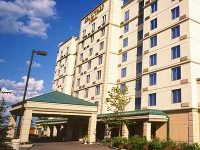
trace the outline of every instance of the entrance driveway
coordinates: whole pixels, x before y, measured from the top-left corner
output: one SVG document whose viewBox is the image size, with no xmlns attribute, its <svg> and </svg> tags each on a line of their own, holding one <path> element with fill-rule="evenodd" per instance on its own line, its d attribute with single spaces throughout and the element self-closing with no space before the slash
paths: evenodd
<svg viewBox="0 0 200 150">
<path fill-rule="evenodd" d="M 112 149 L 101 145 L 96 144 L 92 144 L 88 145 L 90 144 L 85 145 L 80 143 L 81 142 L 52 142 L 50 143 L 34 143 L 34 147 L 27 149 L 22 148 L 19 150 L 110 150 Z"/>
</svg>

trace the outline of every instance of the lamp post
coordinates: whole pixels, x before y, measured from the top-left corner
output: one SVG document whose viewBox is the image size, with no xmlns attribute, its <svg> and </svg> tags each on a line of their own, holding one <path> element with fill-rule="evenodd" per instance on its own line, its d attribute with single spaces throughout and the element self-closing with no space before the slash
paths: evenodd
<svg viewBox="0 0 200 150">
<path fill-rule="evenodd" d="M 25 86 L 24 94 L 23 95 L 22 106 L 20 110 L 19 119 L 17 128 L 17 132 L 16 136 L 19 137 L 20 133 L 21 120 L 24 112 L 24 107 L 26 95 L 28 86 L 28 82 L 30 77 L 31 70 L 34 54 L 35 54 L 43 56 L 46 56 L 47 54 L 47 52 L 43 51 L 32 50 L 32 54 L 31 55 L 29 67 L 28 71 L 27 78 Z"/>
</svg>

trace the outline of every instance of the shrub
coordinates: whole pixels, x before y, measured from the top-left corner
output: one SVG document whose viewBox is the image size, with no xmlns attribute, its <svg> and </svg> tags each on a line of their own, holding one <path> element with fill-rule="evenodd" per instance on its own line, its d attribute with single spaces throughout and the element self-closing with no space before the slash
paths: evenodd
<svg viewBox="0 0 200 150">
<path fill-rule="evenodd" d="M 82 144 L 83 143 L 84 144 L 88 144 L 89 142 L 88 136 L 86 134 L 83 138 Z"/>
<path fill-rule="evenodd" d="M 113 143 L 113 139 L 111 138 L 105 138 L 100 142 L 104 145 L 107 146 L 112 147 Z"/>
<path fill-rule="evenodd" d="M 196 143 L 192 144 L 189 145 L 189 144 L 182 142 L 184 143 L 179 143 L 179 145 L 181 149 L 182 150 L 200 150 L 200 146 Z"/>
<path fill-rule="evenodd" d="M 156 138 L 152 140 L 149 142 L 149 150 L 163 150 L 162 143 L 162 141 L 158 138 Z"/>
<path fill-rule="evenodd" d="M 147 142 L 146 138 L 138 136 L 132 136 L 134 137 L 130 137 L 128 141 L 128 144 L 131 145 L 131 150 L 144 150 L 147 144 Z"/>
<path fill-rule="evenodd" d="M 164 150 L 175 150 L 176 146 L 176 143 L 170 139 L 171 140 L 166 140 L 162 141 L 162 145 Z"/>
<path fill-rule="evenodd" d="M 128 140 L 126 139 L 128 138 L 118 137 L 114 137 L 113 140 L 113 146 L 118 148 L 119 146 L 122 147 L 122 145 L 126 145 Z"/>
</svg>

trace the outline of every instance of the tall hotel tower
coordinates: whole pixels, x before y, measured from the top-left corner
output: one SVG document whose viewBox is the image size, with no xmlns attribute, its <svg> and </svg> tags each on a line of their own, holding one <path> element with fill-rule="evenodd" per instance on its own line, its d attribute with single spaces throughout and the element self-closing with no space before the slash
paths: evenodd
<svg viewBox="0 0 200 150">
<path fill-rule="evenodd" d="M 133 127 L 125 128 L 124 133 L 131 135 L 139 134 L 144 135 L 149 139 L 155 136 L 163 139 L 168 136 L 175 141 L 184 141 L 192 143 L 200 141 L 200 112 L 200 48 L 200 14 L 198 13 L 200 9 L 200 4 L 199 0 L 130 0 L 124 4 L 122 0 L 102 0 L 104 1 L 82 18 L 80 25 L 80 33 L 79 37 L 72 37 L 60 45 L 55 70 L 53 89 L 97 104 L 98 106 L 98 117 L 97 128 L 101 128 L 101 117 L 107 113 L 107 107 L 105 101 L 112 87 L 118 85 L 122 88 L 127 87 L 132 98 L 126 109 L 127 119 L 133 120 L 137 123 Z M 157 118 L 152 115 L 157 113 L 161 116 Z"/>
</svg>

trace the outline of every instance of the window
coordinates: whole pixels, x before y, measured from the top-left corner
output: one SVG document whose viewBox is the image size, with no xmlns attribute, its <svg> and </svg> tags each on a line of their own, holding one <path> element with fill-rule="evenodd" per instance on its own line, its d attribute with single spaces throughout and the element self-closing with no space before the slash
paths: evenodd
<svg viewBox="0 0 200 150">
<path fill-rule="evenodd" d="M 62 82 L 63 83 L 65 83 L 65 77 L 63 77 Z"/>
<path fill-rule="evenodd" d="M 176 38 L 180 36 L 180 25 L 179 25 L 175 27 L 174 27 L 171 29 L 172 33 L 172 39 Z"/>
<path fill-rule="evenodd" d="M 181 103 L 181 89 L 174 89 L 176 90 L 172 90 L 172 103 Z"/>
<path fill-rule="evenodd" d="M 96 87 L 95 94 L 98 95 L 100 94 L 100 85 L 96 85 Z"/>
<path fill-rule="evenodd" d="M 172 80 L 175 81 L 173 80 L 177 80 L 181 79 L 181 67 L 180 66 L 178 67 L 172 68 Z"/>
<path fill-rule="evenodd" d="M 88 65 L 87 68 L 88 70 L 91 69 L 91 61 L 92 60 L 88 61 Z"/>
<path fill-rule="evenodd" d="M 120 85 L 120 89 L 123 90 L 126 88 L 126 83 L 121 83 Z"/>
<path fill-rule="evenodd" d="M 140 110 L 141 108 L 141 97 L 137 98 L 135 98 L 135 110 Z"/>
<path fill-rule="evenodd" d="M 154 94 L 149 94 L 149 106 L 156 106 L 156 93 L 152 93 Z"/>
<path fill-rule="evenodd" d="M 150 46 L 151 48 L 157 46 L 157 35 L 156 35 L 150 38 Z"/>
<path fill-rule="evenodd" d="M 129 19 L 129 11 L 128 9 L 125 13 L 124 18 L 125 21 L 128 21 Z"/>
<path fill-rule="evenodd" d="M 86 35 L 86 30 L 87 29 L 83 30 L 83 37 L 87 36 Z"/>
<path fill-rule="evenodd" d="M 67 47 L 67 51 L 66 54 L 70 53 L 69 52 L 69 47 Z"/>
<path fill-rule="evenodd" d="M 102 18 L 102 24 L 105 24 L 106 22 L 106 16 L 105 14 Z"/>
<path fill-rule="evenodd" d="M 89 83 L 90 81 L 90 75 L 87 75 L 86 78 L 86 82 Z"/>
<path fill-rule="evenodd" d="M 84 97 L 87 98 L 88 97 L 89 89 L 85 89 L 85 93 Z"/>
<path fill-rule="evenodd" d="M 91 43 L 95 42 L 94 41 L 94 35 L 92 35 L 91 38 Z"/>
<path fill-rule="evenodd" d="M 172 59 L 175 59 L 180 57 L 180 45 L 176 46 L 171 48 L 171 55 Z"/>
<path fill-rule="evenodd" d="M 140 30 L 138 33 L 138 40 L 142 40 L 143 38 L 143 30 Z"/>
<path fill-rule="evenodd" d="M 93 52 L 93 48 L 90 48 L 89 51 L 89 55 L 91 56 Z"/>
<path fill-rule="evenodd" d="M 61 58 L 63 55 L 63 51 L 61 51 Z"/>
<path fill-rule="evenodd" d="M 121 78 L 126 77 L 126 69 L 128 68 L 125 67 L 121 69 Z"/>
<path fill-rule="evenodd" d="M 149 66 L 153 66 L 157 64 L 157 54 L 152 54 L 154 55 L 150 55 L 149 60 Z"/>
<path fill-rule="evenodd" d="M 82 43 L 82 49 L 84 49 L 84 40 Z"/>
<path fill-rule="evenodd" d="M 80 86 L 80 79 L 81 78 L 77 79 L 77 86 Z"/>
<path fill-rule="evenodd" d="M 97 72 L 97 80 L 101 79 L 101 70 L 100 70 L 98 71 Z"/>
<path fill-rule="evenodd" d="M 151 5 L 151 13 L 153 13 L 157 11 L 157 0 L 155 3 L 154 1 Z"/>
<path fill-rule="evenodd" d="M 139 12 L 143 11 L 144 4 L 144 0 L 140 2 L 139 5 Z"/>
<path fill-rule="evenodd" d="M 143 52 L 143 48 L 144 47 L 140 46 L 138 47 L 137 48 L 137 56 L 141 56 Z"/>
<path fill-rule="evenodd" d="M 124 25 L 124 33 L 128 32 L 129 30 L 129 23 L 128 23 Z"/>
<path fill-rule="evenodd" d="M 95 30 L 95 23 L 93 23 L 92 26 L 92 32 L 96 31 Z"/>
<path fill-rule="evenodd" d="M 136 73 L 141 73 L 142 71 L 142 62 L 138 62 L 140 63 L 137 63 L 136 68 Z"/>
<path fill-rule="evenodd" d="M 172 20 L 178 18 L 180 15 L 179 6 L 175 7 L 175 8 L 171 10 L 172 16 Z"/>
<path fill-rule="evenodd" d="M 81 64 L 78 68 L 78 72 L 81 73 L 82 68 Z"/>
<path fill-rule="evenodd" d="M 144 24 L 143 23 L 143 17 L 144 19 L 143 15 L 140 15 L 138 18 L 138 25 Z"/>
<path fill-rule="evenodd" d="M 127 60 L 127 52 L 123 52 L 122 57 L 122 62 L 126 62 Z"/>
<path fill-rule="evenodd" d="M 101 36 L 104 36 L 105 34 L 105 28 L 102 28 L 101 31 Z"/>
<path fill-rule="evenodd" d="M 123 47 L 127 47 L 128 45 L 128 36 L 127 38 L 123 39 Z"/>
<path fill-rule="evenodd" d="M 150 25 L 151 23 L 150 29 L 152 30 L 156 28 L 157 28 L 157 18 L 156 18 L 152 20 L 151 19 Z"/>
<path fill-rule="evenodd" d="M 100 50 L 103 50 L 104 46 L 104 42 L 101 42 L 100 45 Z"/>
<path fill-rule="evenodd" d="M 64 67 L 64 73 L 66 73 L 66 67 Z"/>
<path fill-rule="evenodd" d="M 103 60 L 103 56 L 101 56 L 103 55 L 99 56 L 98 61 L 99 65 L 101 65 Z"/>
<path fill-rule="evenodd" d="M 142 90 L 141 89 L 142 82 L 141 79 L 137 80 L 136 79 L 135 88 L 136 91 Z"/>
<path fill-rule="evenodd" d="M 60 76 L 60 70 L 58 70 L 58 76 Z"/>
<path fill-rule="evenodd" d="M 80 61 L 84 60 L 83 59 L 83 53 L 81 53 L 80 56 Z"/>
<path fill-rule="evenodd" d="M 155 85 L 156 85 L 156 79 L 157 81 L 156 77 L 157 79 L 156 74 L 157 73 L 153 73 L 149 74 L 149 84 L 150 86 Z"/>
</svg>

